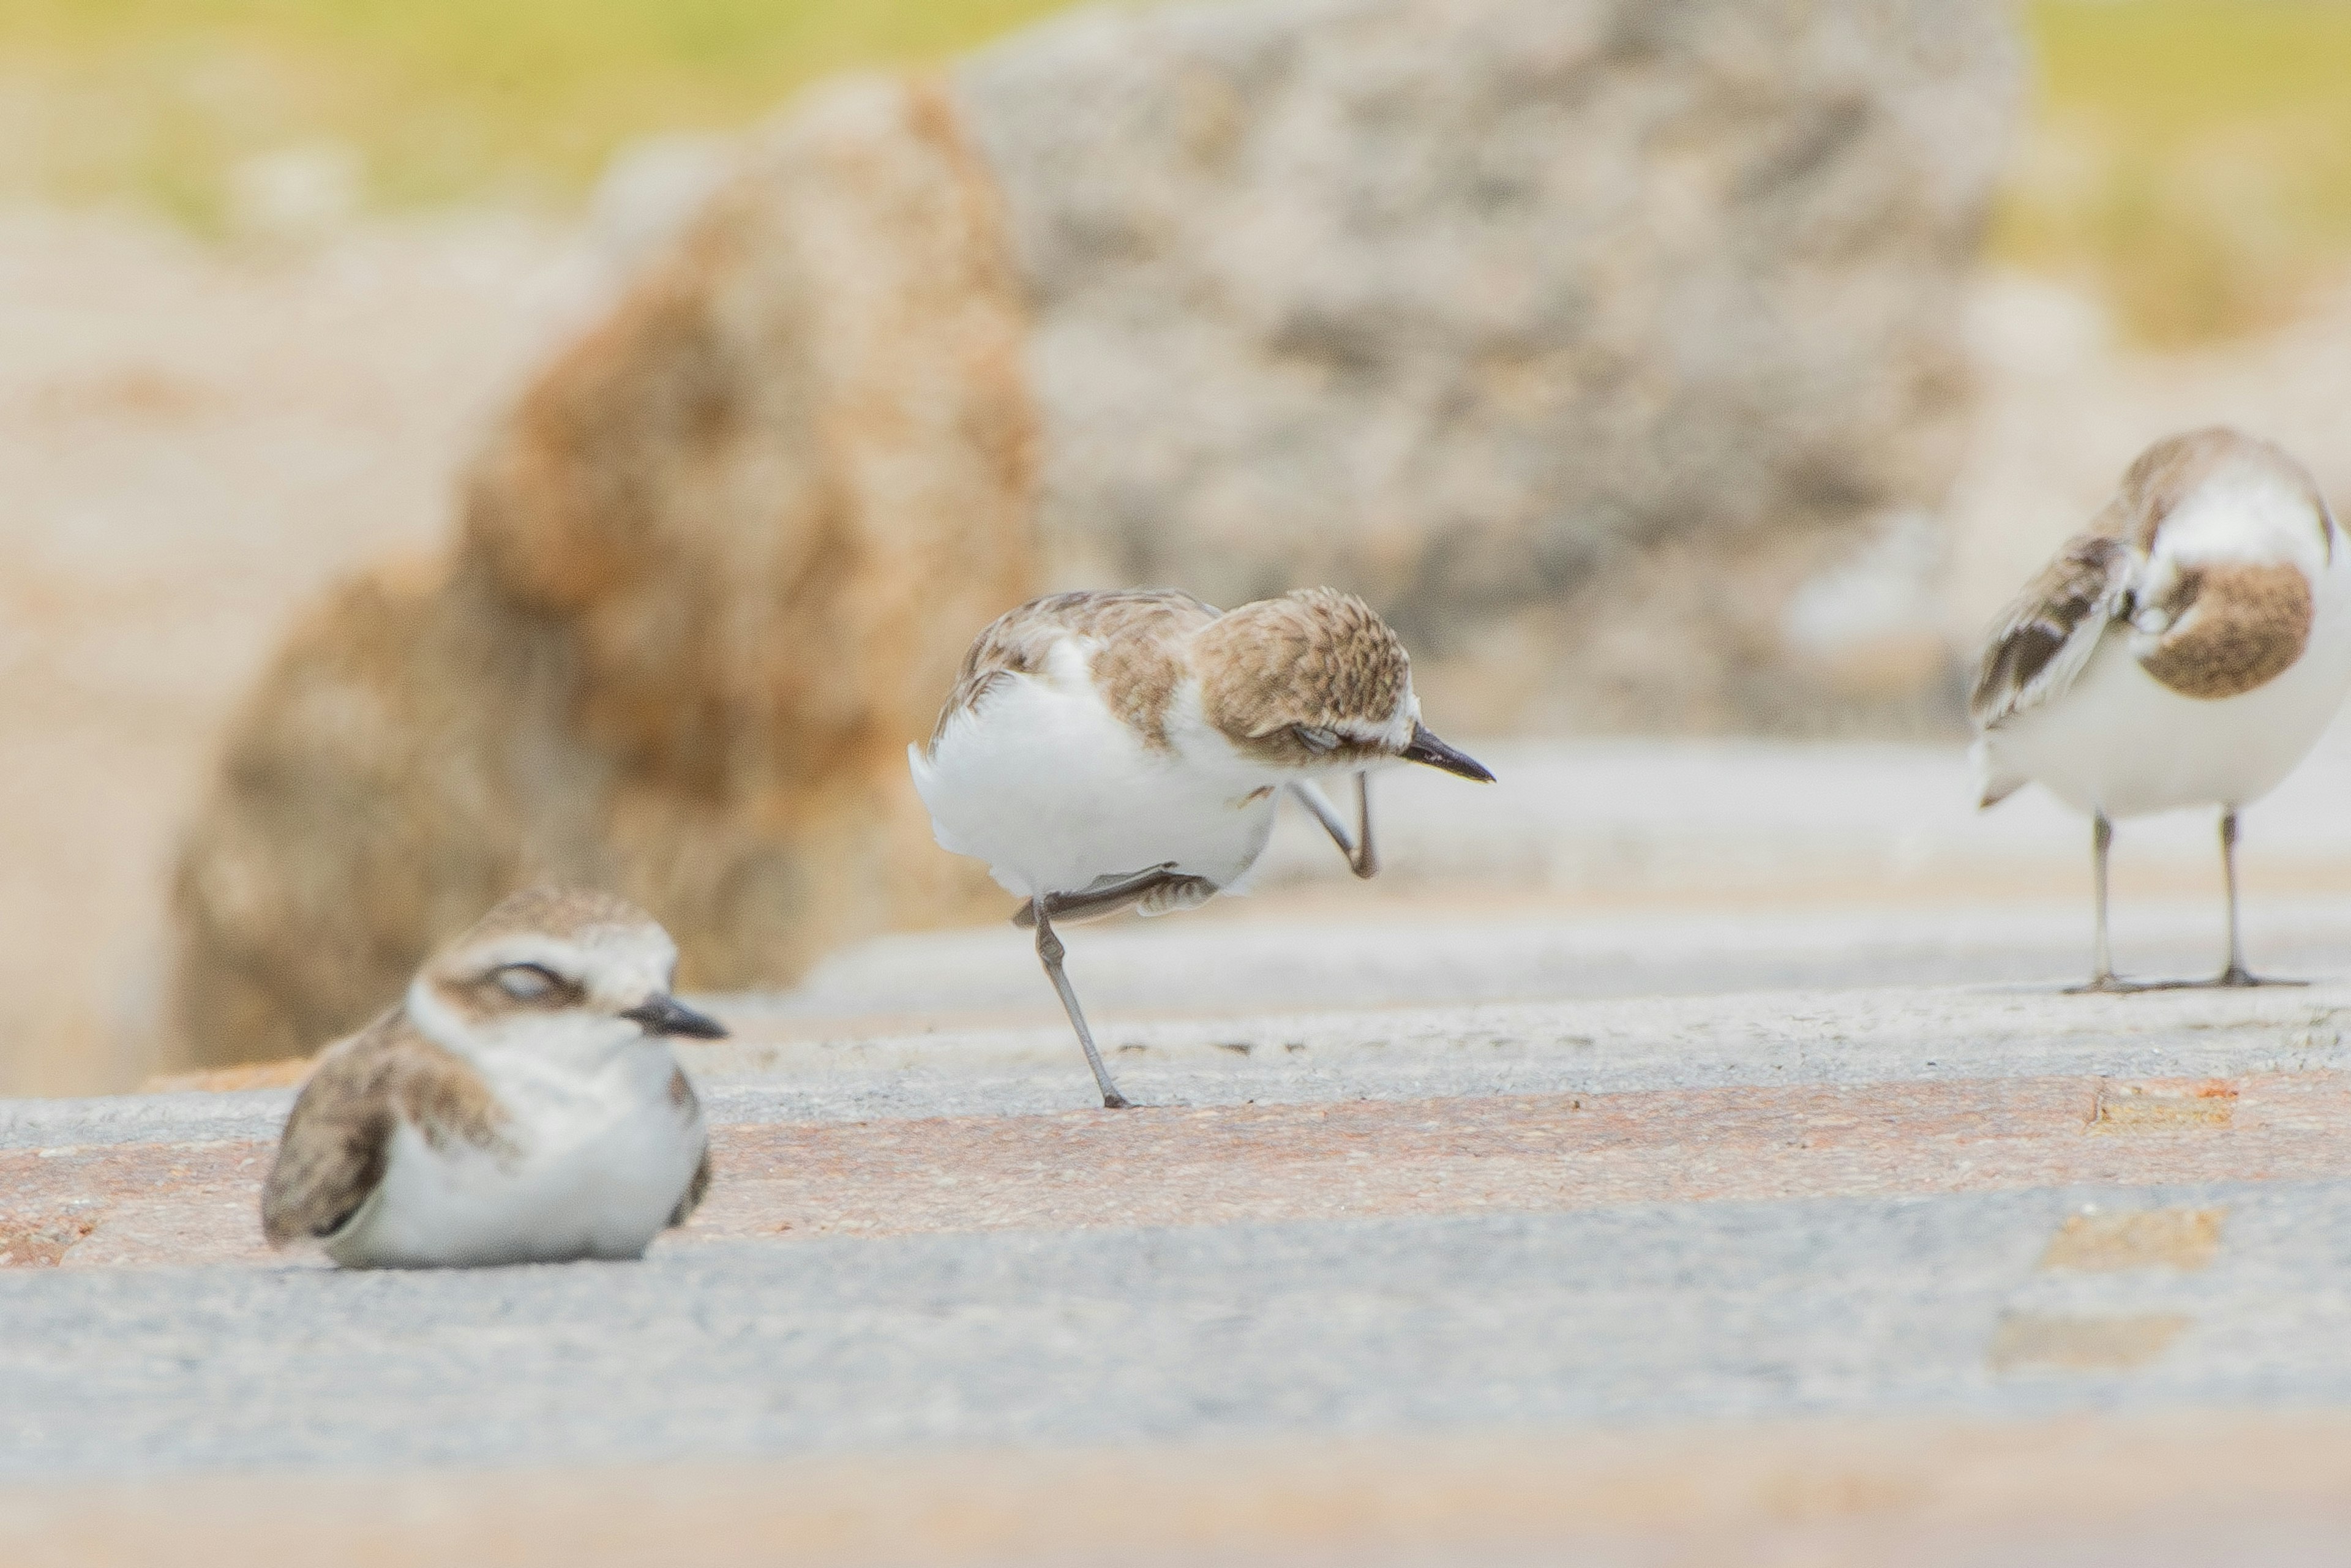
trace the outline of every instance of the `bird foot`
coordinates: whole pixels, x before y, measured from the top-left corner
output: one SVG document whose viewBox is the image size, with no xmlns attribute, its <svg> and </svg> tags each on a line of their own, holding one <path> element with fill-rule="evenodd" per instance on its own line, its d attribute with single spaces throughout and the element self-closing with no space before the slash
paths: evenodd
<svg viewBox="0 0 2351 1568">
<path fill-rule="evenodd" d="M 2126 981 L 2109 975 L 2067 989 L 2065 994 L 2127 994 L 2187 989 L 2228 988 L 2252 988 L 2271 987 L 2304 987 L 2311 982 L 2296 979 L 2281 979 L 2256 976 L 2240 967 L 2233 967 L 2211 978 L 2149 981 Z"/>
<path fill-rule="evenodd" d="M 1103 1101 L 1104 1108 L 1113 1110 L 1135 1108 L 1135 1104 L 1119 1092 L 1112 1092 L 1104 1094 Z"/>
<path fill-rule="evenodd" d="M 2240 966 L 2234 966 L 2210 979 L 2179 983 L 2179 988 L 2254 988 L 2271 987 L 2305 987 L 2311 983 L 2305 980 L 2279 978 L 2257 976 Z"/>
<path fill-rule="evenodd" d="M 2121 995 L 2164 988 L 2160 982 L 2152 983 L 2124 980 L 2111 974 L 2095 977 L 2087 982 L 2064 988 L 2064 995 Z"/>
</svg>

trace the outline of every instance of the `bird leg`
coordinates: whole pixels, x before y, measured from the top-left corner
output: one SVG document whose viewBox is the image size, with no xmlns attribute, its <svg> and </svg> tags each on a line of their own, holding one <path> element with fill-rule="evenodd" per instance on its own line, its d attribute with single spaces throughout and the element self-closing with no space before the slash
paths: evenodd
<svg viewBox="0 0 2351 1568">
<path fill-rule="evenodd" d="M 1370 878 L 1378 873 L 1379 863 L 1373 840 L 1368 789 L 1369 771 L 1360 771 L 1355 775 L 1358 800 L 1358 828 L 1352 834 L 1329 800 L 1311 779 L 1292 782 L 1290 789 L 1318 821 L 1345 857 L 1351 869 L 1358 878 Z"/>
<path fill-rule="evenodd" d="M 2111 963 L 2108 922 L 2108 859 L 2114 831 L 2110 821 L 2101 809 L 2093 813 L 2093 836 L 2095 925 L 2095 970 L 2089 982 L 2068 989 L 2070 993 L 2123 993 L 2146 988 L 2116 978 Z"/>
<path fill-rule="evenodd" d="M 1061 999 L 1101 1091 L 1105 1108 L 1128 1108 L 1132 1103 L 1117 1089 L 1107 1071 L 1088 1027 L 1073 988 L 1063 969 L 1064 946 L 1053 931 L 1043 899 L 1031 902 L 1038 955 Z"/>
<path fill-rule="evenodd" d="M 2210 981 L 2196 983 L 2201 986 L 2229 988 L 2284 985 L 2296 986 L 2308 983 L 2304 981 L 2271 979 L 2252 975 L 2243 962 L 2240 930 L 2238 883 L 2235 855 L 2238 833 L 2237 812 L 2233 807 L 2223 807 L 2220 821 L 2220 831 L 2227 902 L 2228 927 L 2228 959 L 2223 973 Z"/>
</svg>

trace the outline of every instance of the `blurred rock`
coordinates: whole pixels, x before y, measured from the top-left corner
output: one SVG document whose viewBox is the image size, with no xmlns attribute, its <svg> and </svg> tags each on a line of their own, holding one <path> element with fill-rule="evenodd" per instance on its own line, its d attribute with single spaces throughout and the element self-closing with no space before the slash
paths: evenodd
<svg viewBox="0 0 2351 1568">
<path fill-rule="evenodd" d="M 220 780 L 185 841 L 176 883 L 179 1033 L 192 1062 L 244 1061 L 315 1049 L 395 997 L 418 957 L 511 887 L 547 877 L 612 887 L 653 910 L 680 941 L 687 988 L 778 981 L 846 937 L 962 912 L 971 873 L 933 849 L 905 774 L 904 740 L 926 730 L 964 646 L 988 617 L 1030 592 L 1030 411 L 1019 361 L 1020 319 L 993 193 L 937 88 L 864 79 L 820 91 L 755 142 L 744 171 L 603 322 L 551 366 L 492 438 L 470 477 L 464 536 L 452 561 L 381 571 L 343 590 L 298 629 L 232 728 Z"/>
<path fill-rule="evenodd" d="M 1447 730 L 1930 726 L 1949 702 L 1937 642 L 1902 633 L 1941 557 L 1914 524 L 1949 483 L 1967 409 L 1959 294 L 2014 98 L 2011 33 L 1991 0 L 1271 0 L 1212 7 L 1081 11 L 969 61 L 947 85 L 862 81 L 820 91 L 766 135 L 677 240 L 660 236 L 716 162 L 677 148 L 611 183 L 607 227 L 653 255 L 604 319 L 535 386 L 476 464 L 455 559 L 358 583 L 298 632 L 235 729 L 221 785 L 189 838 L 177 886 L 182 1030 L 204 1061 L 313 1049 L 392 997 L 419 956 L 510 887 L 543 876 L 602 884 L 644 903 L 681 940 L 686 986 L 772 985 L 848 937 L 970 911 L 977 870 L 932 848 L 904 768 L 977 626 L 1047 582 L 1173 582 L 1226 604 L 1317 580 L 1363 591 L 1397 621 Z"/>
<path fill-rule="evenodd" d="M 226 219 L 231 232 L 243 240 L 266 244 L 317 243 L 350 222 L 361 206 L 365 183 L 364 162 L 357 149 L 340 142 L 326 141 L 285 148 L 243 160 L 229 170 Z"/>
<path fill-rule="evenodd" d="M 616 152 L 598 182 L 590 201 L 589 231 L 598 248 L 618 267 L 628 270 L 643 264 L 685 232 L 703 208 L 736 172 L 742 149 L 736 139 L 714 134 L 671 133 L 644 138 Z"/>
<path fill-rule="evenodd" d="M 1858 702 L 1842 671 L 1786 639 L 1791 600 L 1874 542 L 1885 517 L 1938 505 L 1955 469 L 1967 407 L 1961 293 L 2017 99 L 2018 57 L 2004 9 L 1983 0 L 1283 0 L 1277 4 L 1081 11 L 977 57 L 957 76 L 959 100 L 1004 189 L 1035 319 L 1029 357 L 1044 433 L 1039 527 L 1058 583 L 1172 582 L 1227 604 L 1320 580 L 1364 591 L 1406 635 L 1433 708 L 1458 729 L 1913 727 L 1942 719 L 1949 698 L 1932 660 L 1899 688 Z"/>
</svg>

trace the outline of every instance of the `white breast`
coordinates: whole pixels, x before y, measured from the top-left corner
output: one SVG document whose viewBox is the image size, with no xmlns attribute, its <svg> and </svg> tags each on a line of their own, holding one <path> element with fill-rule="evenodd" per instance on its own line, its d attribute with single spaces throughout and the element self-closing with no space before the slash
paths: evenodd
<svg viewBox="0 0 2351 1568">
<path fill-rule="evenodd" d="M 1169 713 L 1170 747 L 1153 747 L 1109 710 L 1090 675 L 1083 645 L 1072 638 L 1059 644 L 1042 674 L 1002 676 L 977 708 L 951 719 L 930 753 L 909 748 L 914 777 L 942 848 L 986 861 L 997 881 L 1019 897 L 1081 889 L 1101 877 L 1123 875 L 1173 862 L 1178 872 L 1228 888 L 1254 863 L 1270 832 L 1279 793 L 1277 776 L 1243 759 L 1198 719 L 1196 693 L 1182 693 Z"/>
<path fill-rule="evenodd" d="M 707 1136 L 699 1107 L 681 1108 L 669 1096 L 675 1059 L 665 1042 L 644 1039 L 583 1075 L 538 1055 L 507 1051 L 480 1063 L 509 1120 L 503 1129 L 511 1149 L 482 1150 L 454 1140 L 437 1148 L 405 1121 L 395 1130 L 385 1177 L 369 1204 L 327 1246 L 336 1261 L 353 1266 L 467 1266 L 639 1256 L 665 1225 L 693 1180 Z"/>
</svg>

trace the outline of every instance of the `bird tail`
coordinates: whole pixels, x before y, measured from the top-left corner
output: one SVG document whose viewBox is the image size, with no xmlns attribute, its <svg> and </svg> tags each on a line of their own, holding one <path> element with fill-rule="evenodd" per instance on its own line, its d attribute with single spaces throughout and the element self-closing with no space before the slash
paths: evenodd
<svg viewBox="0 0 2351 1568">
<path fill-rule="evenodd" d="M 1971 747 L 1970 755 L 1975 777 L 1979 810 L 1995 806 L 2030 781 L 2026 778 L 2007 772 L 1994 755 L 1989 735 L 1980 735 Z"/>
</svg>

